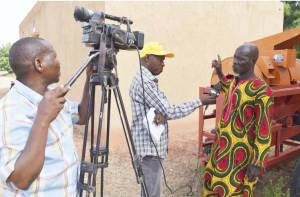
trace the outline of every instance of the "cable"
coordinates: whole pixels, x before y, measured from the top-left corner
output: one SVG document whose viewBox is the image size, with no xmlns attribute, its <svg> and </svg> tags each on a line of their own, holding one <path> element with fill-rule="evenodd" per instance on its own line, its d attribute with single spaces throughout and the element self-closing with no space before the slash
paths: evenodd
<svg viewBox="0 0 300 197">
<path fill-rule="evenodd" d="M 195 182 L 195 180 L 197 176 L 198 172 L 196 171 L 199 169 L 200 157 L 197 158 L 197 163 L 195 172 L 193 176 L 192 181 L 188 184 L 181 186 L 174 190 L 174 194 L 175 193 L 186 187 L 190 189 L 189 190 L 186 194 L 186 196 L 194 196 L 193 186 Z M 204 109 L 203 114 L 204 117 L 206 113 L 208 106 L 207 108 L 208 104 Z M 204 119 L 202 120 L 203 122 L 203 126 L 204 124 Z"/>
</svg>

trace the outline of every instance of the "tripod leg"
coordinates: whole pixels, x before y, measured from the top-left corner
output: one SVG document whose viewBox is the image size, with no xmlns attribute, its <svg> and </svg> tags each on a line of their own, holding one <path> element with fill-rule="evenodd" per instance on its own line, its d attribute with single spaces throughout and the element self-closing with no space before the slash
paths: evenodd
<svg viewBox="0 0 300 197">
<path fill-rule="evenodd" d="M 108 97 L 107 116 L 106 115 L 107 119 L 106 134 L 106 138 L 105 147 L 106 153 L 101 155 L 101 163 L 103 163 L 107 164 L 108 162 L 109 149 L 109 145 L 110 127 L 110 123 L 111 105 L 111 91 L 109 88 L 108 93 Z M 101 178 L 100 176 L 101 182 L 101 196 L 103 196 L 104 184 L 104 168 L 101 168 Z"/>
<path fill-rule="evenodd" d="M 126 140 L 129 150 L 133 167 L 135 172 L 138 183 L 140 183 L 142 187 L 142 189 L 146 197 L 150 196 L 149 195 L 146 185 L 145 180 L 142 169 L 140 164 L 140 160 L 137 155 L 134 145 L 129 124 L 124 105 L 120 91 L 119 86 L 116 84 L 113 90 L 114 90 L 115 99 L 117 104 L 117 106 L 122 124 Z"/>
<path fill-rule="evenodd" d="M 107 124 L 106 139 L 106 150 L 109 150 L 109 145 L 110 129 L 110 123 L 111 107 L 111 89 L 109 89 L 108 92 L 108 101 L 107 116 Z M 107 156 L 105 158 L 105 162 L 108 163 L 108 153 Z"/>
<path fill-rule="evenodd" d="M 89 116 L 85 116 L 88 118 L 85 121 L 85 125 L 83 143 L 82 153 L 81 162 L 83 163 L 85 160 L 86 149 L 88 132 L 89 118 L 91 113 L 92 115 L 92 119 L 93 121 L 94 103 L 94 95 L 95 87 L 94 83 L 90 82 L 89 88 L 88 101 L 88 110 L 87 115 Z M 84 184 L 84 178 L 85 174 L 84 171 L 81 170 L 80 172 L 79 183 L 79 193 L 80 197 L 82 197 L 83 191 L 83 189 L 81 188 Z M 92 125 L 92 129 L 93 131 L 93 127 Z"/>
<path fill-rule="evenodd" d="M 90 162 L 93 163 L 92 151 L 91 150 L 93 149 L 94 139 L 94 122 L 95 116 L 94 112 L 95 104 L 95 86 L 93 86 L 92 89 L 91 95 L 92 103 L 90 111 L 91 109 L 91 132 L 90 137 L 91 135 L 90 146 Z M 88 185 L 92 184 L 91 183 L 91 178 L 92 174 L 90 173 L 88 173 Z"/>
<path fill-rule="evenodd" d="M 96 143 L 96 144 L 91 151 L 94 151 L 92 152 L 93 160 L 92 158 L 93 162 L 94 166 L 95 166 L 98 168 L 99 168 L 98 157 L 101 151 L 100 149 L 101 139 L 101 135 L 103 119 L 104 109 L 104 105 L 106 102 L 107 91 L 106 91 L 105 87 L 102 86 L 102 93 L 100 107 L 99 119 L 97 136 Z M 96 195 L 96 182 L 97 174 L 96 169 L 93 173 L 92 178 L 92 185 L 95 189 L 94 194 L 95 197 Z M 101 190 L 103 189 L 102 187 Z"/>
</svg>

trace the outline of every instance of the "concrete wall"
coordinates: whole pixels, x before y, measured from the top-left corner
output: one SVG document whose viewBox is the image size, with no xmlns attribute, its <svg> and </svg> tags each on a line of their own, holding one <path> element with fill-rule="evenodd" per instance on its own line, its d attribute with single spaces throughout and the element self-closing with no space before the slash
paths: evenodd
<svg viewBox="0 0 300 197">
<path fill-rule="evenodd" d="M 171 103 L 176 104 L 194 99 L 198 96 L 198 86 L 209 86 L 212 71 L 210 62 L 218 53 L 224 58 L 232 55 L 236 47 L 245 42 L 255 40 L 271 34 L 281 32 L 283 25 L 283 6 L 281 2 L 104 2 L 38 2 L 21 24 L 20 31 L 20 36 L 31 35 L 34 24 L 40 36 L 49 40 L 54 46 L 57 51 L 62 67 L 62 82 L 66 81 L 87 56 L 89 49 L 81 43 L 81 31 L 80 24 L 73 19 L 74 5 L 81 5 L 94 10 L 104 11 L 109 14 L 120 16 L 126 16 L 134 21 L 133 30 L 139 30 L 145 32 L 145 41 L 158 41 L 167 49 L 175 53 L 175 59 L 166 59 L 164 71 L 159 77 L 161 90 L 164 90 Z M 120 79 L 120 86 L 129 116 L 130 117 L 130 108 L 128 90 L 131 80 L 138 67 L 138 60 L 136 52 L 130 51 L 120 51 L 118 55 L 118 71 Z M 196 130 L 198 113 L 194 113 L 185 119 L 172 121 L 170 129 L 183 128 L 187 130 Z M 83 77 L 76 83 L 70 95 L 73 100 L 80 100 Z M 113 110 L 112 127 L 117 129 L 121 126 L 115 111 Z"/>
</svg>

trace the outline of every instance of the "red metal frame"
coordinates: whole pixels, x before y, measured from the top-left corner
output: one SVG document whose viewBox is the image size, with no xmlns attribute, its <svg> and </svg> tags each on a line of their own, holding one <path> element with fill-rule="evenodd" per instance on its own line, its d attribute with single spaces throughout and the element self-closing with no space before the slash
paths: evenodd
<svg viewBox="0 0 300 197">
<path fill-rule="evenodd" d="M 300 125 L 293 125 L 292 122 L 291 116 L 300 109 L 300 85 L 292 85 L 294 86 L 278 87 L 272 88 L 272 95 L 274 99 L 273 111 L 272 128 L 272 136 L 271 151 L 266 164 L 266 168 L 269 169 L 283 161 L 289 160 L 294 158 L 300 155 L 300 141 L 296 141 L 291 139 L 291 138 L 300 134 Z M 210 132 L 204 130 L 204 121 L 208 119 L 215 118 L 217 123 L 221 115 L 223 103 L 224 103 L 224 96 L 220 95 L 217 99 L 216 104 L 216 108 L 211 114 L 207 115 L 203 115 L 204 108 L 202 107 L 199 108 L 199 134 L 198 155 L 201 159 L 202 163 L 205 163 L 209 157 L 204 152 L 204 147 L 208 146 L 213 144 L 215 139 L 215 135 Z M 210 88 L 200 87 L 199 90 L 199 94 L 201 95 L 208 92 Z M 206 141 L 205 140 L 207 137 L 212 140 Z"/>
</svg>

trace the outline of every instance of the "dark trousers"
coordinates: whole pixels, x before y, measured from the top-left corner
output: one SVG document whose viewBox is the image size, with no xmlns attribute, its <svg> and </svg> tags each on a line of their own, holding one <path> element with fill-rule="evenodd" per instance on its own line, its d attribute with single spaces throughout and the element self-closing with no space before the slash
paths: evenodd
<svg viewBox="0 0 300 197">
<path fill-rule="evenodd" d="M 143 172 L 145 180 L 145 182 L 149 196 L 150 197 L 160 197 L 160 193 L 161 181 L 162 170 L 160 165 L 159 158 L 156 156 L 145 156 L 142 160 L 141 165 Z M 141 193 L 141 197 L 143 197 L 145 196 L 142 189 Z M 162 163 L 162 158 L 161 161 Z"/>
</svg>

